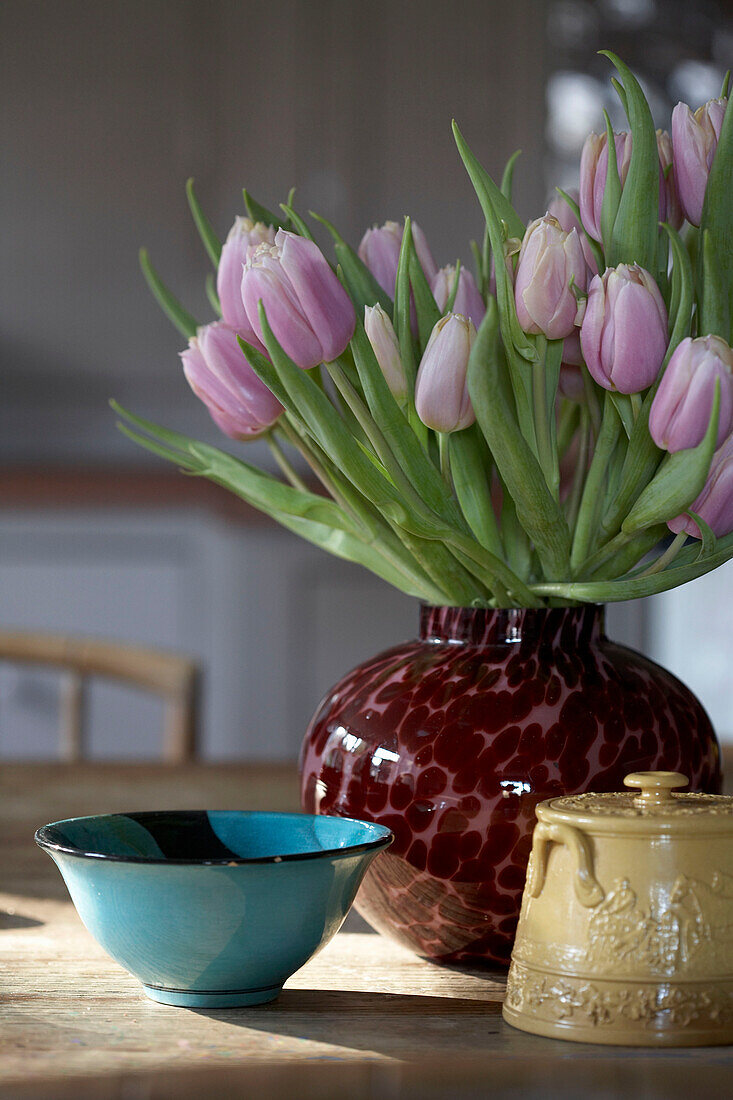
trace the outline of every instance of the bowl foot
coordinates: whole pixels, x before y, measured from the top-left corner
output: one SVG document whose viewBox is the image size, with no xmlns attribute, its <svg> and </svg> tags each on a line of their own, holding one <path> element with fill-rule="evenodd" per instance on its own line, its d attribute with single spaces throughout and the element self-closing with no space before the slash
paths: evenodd
<svg viewBox="0 0 733 1100">
<path fill-rule="evenodd" d="M 208 1009 L 241 1007 L 259 1005 L 272 1001 L 280 994 L 282 986 L 277 986 L 246 990 L 194 991 L 174 989 L 144 984 L 142 989 L 150 999 L 165 1005 L 194 1009 Z"/>
</svg>

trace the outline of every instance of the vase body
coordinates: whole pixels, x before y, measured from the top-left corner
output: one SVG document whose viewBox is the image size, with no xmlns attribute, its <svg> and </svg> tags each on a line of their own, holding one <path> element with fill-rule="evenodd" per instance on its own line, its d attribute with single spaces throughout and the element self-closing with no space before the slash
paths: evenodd
<svg viewBox="0 0 733 1100">
<path fill-rule="evenodd" d="M 695 696 L 677 678 L 636 652 L 606 639 L 601 607 L 588 605 L 573 608 L 498 610 L 422 607 L 419 639 L 384 652 L 350 672 L 325 696 L 308 729 L 300 761 L 304 810 L 367 819 L 388 826 L 395 834 L 394 846 L 370 867 L 355 906 L 371 925 L 423 956 L 449 963 L 508 965 L 518 917 L 538 802 L 554 795 L 623 789 L 623 776 L 633 771 L 666 770 L 687 774 L 692 789 L 718 793 L 721 781 L 718 744 L 708 716 Z"/>
</svg>

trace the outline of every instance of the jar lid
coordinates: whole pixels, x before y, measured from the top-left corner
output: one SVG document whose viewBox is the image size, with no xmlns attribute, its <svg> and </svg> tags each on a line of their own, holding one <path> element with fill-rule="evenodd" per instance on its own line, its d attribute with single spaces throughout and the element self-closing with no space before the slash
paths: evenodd
<svg viewBox="0 0 733 1100">
<path fill-rule="evenodd" d="M 674 788 L 688 785 L 688 778 L 681 773 L 662 771 L 629 773 L 624 780 L 625 787 L 636 788 L 635 792 L 591 793 L 553 798 L 537 806 L 537 817 L 544 821 L 561 822 L 578 826 L 585 825 L 590 831 L 617 832 L 684 832 L 733 831 L 733 797 L 691 792 L 673 793 Z"/>
</svg>

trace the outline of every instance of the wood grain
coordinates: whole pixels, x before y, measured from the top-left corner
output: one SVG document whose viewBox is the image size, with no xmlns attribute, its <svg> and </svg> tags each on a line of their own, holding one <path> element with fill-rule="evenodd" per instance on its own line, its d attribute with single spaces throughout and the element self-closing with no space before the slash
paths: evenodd
<svg viewBox="0 0 733 1100">
<path fill-rule="evenodd" d="M 733 1092 L 733 1052 L 730 1047 L 653 1053 L 540 1040 L 507 1027 L 499 1016 L 505 980 L 499 972 L 456 971 L 425 962 L 371 932 L 354 914 L 331 944 L 289 981 L 278 1002 L 242 1010 L 189 1011 L 153 1004 L 142 995 L 138 983 L 103 953 L 80 924 L 55 865 L 31 841 L 36 825 L 72 814 L 109 810 L 182 807 L 287 809 L 297 807 L 297 780 L 292 767 L 246 766 L 84 766 L 7 765 L 0 768 L 0 813 L 3 842 L 0 859 L 0 1098 L 134 1098 L 230 1096 L 347 1097 L 481 1096 L 489 1086 L 496 1095 L 584 1096 L 602 1083 L 604 1096 L 677 1096 L 686 1092 L 722 1096 Z"/>
</svg>

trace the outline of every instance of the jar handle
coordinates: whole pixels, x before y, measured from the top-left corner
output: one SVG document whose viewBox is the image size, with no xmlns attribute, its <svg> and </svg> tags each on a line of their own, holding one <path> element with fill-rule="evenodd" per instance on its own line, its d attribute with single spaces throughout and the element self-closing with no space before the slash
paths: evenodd
<svg viewBox="0 0 733 1100">
<path fill-rule="evenodd" d="M 541 821 L 535 828 L 533 839 L 533 847 L 528 876 L 527 887 L 530 897 L 537 898 L 543 889 L 546 873 L 548 843 L 553 842 L 566 845 L 574 855 L 576 864 L 574 887 L 577 899 L 584 907 L 591 908 L 600 903 L 605 895 L 593 872 L 592 850 L 588 838 L 579 830 L 566 824 L 548 824 Z"/>
</svg>

